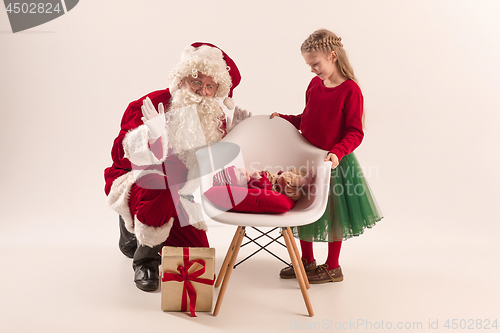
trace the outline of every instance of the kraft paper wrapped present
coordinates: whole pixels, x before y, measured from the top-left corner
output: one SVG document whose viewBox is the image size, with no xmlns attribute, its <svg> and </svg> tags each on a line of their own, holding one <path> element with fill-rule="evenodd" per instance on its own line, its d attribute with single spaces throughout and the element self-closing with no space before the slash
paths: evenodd
<svg viewBox="0 0 500 333">
<path fill-rule="evenodd" d="M 192 247 L 188 248 L 164 246 L 162 250 L 161 304 L 162 311 L 190 311 L 192 316 L 196 316 L 195 311 L 212 311 L 214 288 L 215 252 L 215 248 Z"/>
</svg>

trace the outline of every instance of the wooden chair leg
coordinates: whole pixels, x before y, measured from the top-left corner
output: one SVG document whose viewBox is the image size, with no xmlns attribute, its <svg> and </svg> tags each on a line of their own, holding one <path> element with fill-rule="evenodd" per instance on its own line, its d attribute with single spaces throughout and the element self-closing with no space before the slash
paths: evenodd
<svg viewBox="0 0 500 333">
<path fill-rule="evenodd" d="M 217 288 L 219 287 L 223 279 L 225 274 L 228 267 L 228 264 L 231 258 L 234 251 L 236 242 L 243 227 L 242 226 L 238 226 L 235 233 L 224 260 L 220 270 L 216 281 L 214 286 Z"/>
<path fill-rule="evenodd" d="M 237 256 L 245 233 L 244 227 L 240 227 L 238 233 L 237 231 L 238 236 L 236 239 L 235 245 L 226 270 L 222 283 L 214 310 L 213 315 L 216 316 L 218 315 L 222 302 L 223 298 L 225 294 L 230 277 L 232 273 Z"/>
<path fill-rule="evenodd" d="M 293 249 L 297 257 L 297 262 L 298 260 L 300 270 L 304 278 L 305 284 L 307 289 L 310 289 L 310 285 L 308 281 L 304 266 L 299 252 L 295 241 L 293 237 L 293 234 L 290 227 L 287 227 L 287 230 L 290 236 L 291 243 L 293 247 Z"/>
<path fill-rule="evenodd" d="M 303 274 L 301 273 L 296 253 L 295 252 L 291 243 L 293 240 L 291 235 L 288 231 L 287 228 L 283 228 L 282 231 L 292 264 L 301 290 L 308 313 L 310 317 L 314 316 L 313 310 L 310 301 L 305 283 Z"/>
</svg>

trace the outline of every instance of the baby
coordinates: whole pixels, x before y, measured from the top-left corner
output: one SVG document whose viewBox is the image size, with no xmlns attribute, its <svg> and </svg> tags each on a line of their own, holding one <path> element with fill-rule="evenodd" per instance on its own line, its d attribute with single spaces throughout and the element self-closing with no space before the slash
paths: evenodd
<svg viewBox="0 0 500 333">
<path fill-rule="evenodd" d="M 285 195 L 294 201 L 296 201 L 301 197 L 304 187 L 308 187 L 314 178 L 314 174 L 311 168 L 306 172 L 297 170 L 293 168 L 286 172 L 280 171 L 276 174 L 270 172 L 265 170 L 261 171 L 256 171 L 250 172 L 243 168 L 239 168 L 234 166 L 231 166 L 216 173 L 213 178 L 213 186 L 236 186 L 247 187 L 251 189 L 259 189 L 272 190 L 281 193 Z"/>
</svg>

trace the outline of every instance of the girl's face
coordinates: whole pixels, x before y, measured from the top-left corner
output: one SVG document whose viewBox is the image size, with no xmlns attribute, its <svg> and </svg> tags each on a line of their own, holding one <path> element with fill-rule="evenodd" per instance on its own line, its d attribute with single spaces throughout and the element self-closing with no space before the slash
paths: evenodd
<svg viewBox="0 0 500 333">
<path fill-rule="evenodd" d="M 324 81 L 329 80 L 331 81 L 336 74 L 337 70 L 336 64 L 337 58 L 335 52 L 327 53 L 319 51 L 314 51 L 310 52 L 301 53 L 307 65 L 311 67 L 311 72 L 315 74 L 319 77 Z"/>
</svg>

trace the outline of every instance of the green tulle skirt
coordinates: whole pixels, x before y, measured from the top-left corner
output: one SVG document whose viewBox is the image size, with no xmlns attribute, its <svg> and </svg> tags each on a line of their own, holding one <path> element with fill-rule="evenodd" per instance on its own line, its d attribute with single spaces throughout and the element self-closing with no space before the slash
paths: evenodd
<svg viewBox="0 0 500 333">
<path fill-rule="evenodd" d="M 362 234 L 365 228 L 370 228 L 383 218 L 382 214 L 372 194 L 363 172 L 353 152 L 352 153 L 343 157 L 338 167 L 331 172 L 330 188 L 327 206 L 325 212 L 321 218 L 315 222 L 307 225 L 292 228 L 294 236 L 302 240 L 316 242 L 328 242 L 345 240 L 354 236 L 358 236 Z"/>
</svg>

